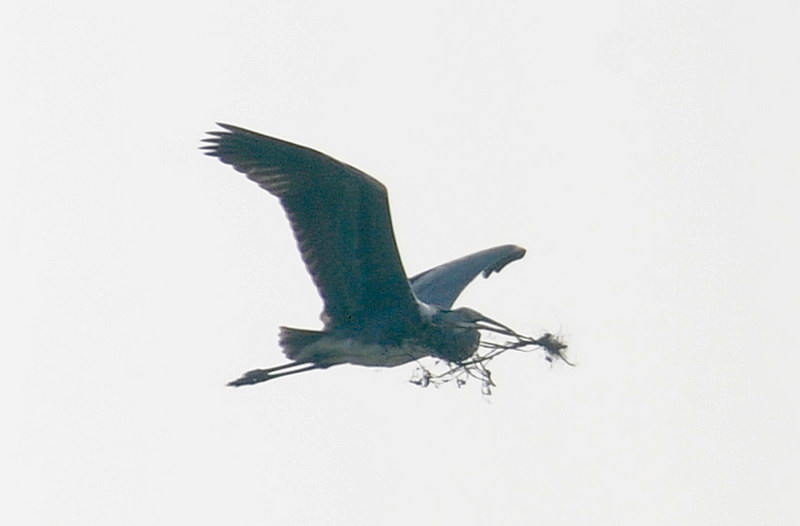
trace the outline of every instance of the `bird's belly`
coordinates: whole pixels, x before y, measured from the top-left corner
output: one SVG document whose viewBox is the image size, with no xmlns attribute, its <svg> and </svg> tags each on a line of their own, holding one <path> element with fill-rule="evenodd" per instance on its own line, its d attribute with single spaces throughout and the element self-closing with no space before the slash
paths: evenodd
<svg viewBox="0 0 800 526">
<path fill-rule="evenodd" d="M 393 345 L 360 342 L 351 338 L 340 338 L 328 336 L 320 339 L 302 350 L 303 357 L 297 356 L 296 360 L 316 363 L 324 367 L 334 365 L 348 363 L 356 365 L 375 367 L 392 367 L 404 364 L 431 355 L 431 351 L 425 347 L 412 343 L 405 343 L 399 346 Z"/>
</svg>

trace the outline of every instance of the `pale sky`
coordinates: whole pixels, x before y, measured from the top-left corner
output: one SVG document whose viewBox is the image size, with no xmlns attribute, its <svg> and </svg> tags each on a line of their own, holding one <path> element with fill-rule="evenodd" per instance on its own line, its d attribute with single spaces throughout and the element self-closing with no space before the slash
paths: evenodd
<svg viewBox="0 0 800 526">
<path fill-rule="evenodd" d="M 293 524 L 298 525 L 446 524 L 683 525 L 781 525 L 799 523 L 797 383 L 798 227 L 800 9 L 796 2 L 355 2 L 139 2 L 123 8 L 108 2 L 12 2 L 0 9 L 4 162 L 0 233 L 2 241 L 2 395 L 5 421 L 3 525 Z M 276 340 L 279 325 L 318 329 L 321 303 L 301 263 L 278 201 L 236 172 L 196 150 L 215 121 L 228 122 L 319 149 L 372 175 L 388 186 L 399 248 L 409 275 L 491 245 L 516 243 L 529 254 L 489 280 L 478 279 L 458 301 L 526 333 L 556 332 L 566 339 L 577 367 L 549 366 L 539 354 L 506 354 L 494 363 L 495 395 L 484 399 L 478 383 L 422 389 L 408 383 L 414 366 L 382 370 L 344 366 L 235 390 L 224 386 L 244 371 L 284 362 Z"/>
</svg>

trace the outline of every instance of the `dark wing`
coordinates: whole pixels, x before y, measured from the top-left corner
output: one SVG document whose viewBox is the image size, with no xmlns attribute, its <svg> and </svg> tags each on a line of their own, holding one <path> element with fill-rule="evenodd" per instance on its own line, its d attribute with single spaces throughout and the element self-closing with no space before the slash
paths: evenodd
<svg viewBox="0 0 800 526">
<path fill-rule="evenodd" d="M 213 137 L 204 139 L 206 153 L 232 166 L 279 199 L 291 224 L 302 258 L 324 302 L 327 328 L 346 328 L 358 330 L 373 320 L 393 319 L 400 323 L 413 322 L 419 318 L 419 312 L 399 256 L 391 222 L 386 189 L 380 182 L 360 171 L 317 151 L 230 125 L 218 124 L 227 131 L 208 132 Z"/>
<path fill-rule="evenodd" d="M 478 252 L 449 262 L 428 270 L 411 278 L 410 283 L 415 296 L 420 300 L 426 303 L 449 309 L 457 298 L 470 282 L 480 273 L 487 279 L 492 272 L 499 272 L 508 264 L 523 257 L 526 252 L 523 248 L 513 245 L 503 245 Z"/>
</svg>

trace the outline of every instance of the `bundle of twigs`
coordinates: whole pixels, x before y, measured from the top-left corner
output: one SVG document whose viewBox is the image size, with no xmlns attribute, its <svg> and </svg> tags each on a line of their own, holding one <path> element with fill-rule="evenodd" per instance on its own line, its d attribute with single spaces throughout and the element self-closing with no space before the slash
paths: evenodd
<svg viewBox="0 0 800 526">
<path fill-rule="evenodd" d="M 493 321 L 493 325 L 480 325 L 480 330 L 502 335 L 503 339 L 498 341 L 482 338 L 478 349 L 469 359 L 459 362 L 446 362 L 447 369 L 439 373 L 435 373 L 419 363 L 410 381 L 422 387 L 439 386 L 454 380 L 459 387 L 465 384 L 469 378 L 475 378 L 481 382 L 483 395 L 490 395 L 495 384 L 492 379 L 492 374 L 488 367 L 489 363 L 502 354 L 510 350 L 524 352 L 541 350 L 545 352 L 545 359 L 549 362 L 560 360 L 571 366 L 575 366 L 563 355 L 567 345 L 556 336 L 548 332 L 538 338 L 522 335 L 503 325 Z"/>
</svg>

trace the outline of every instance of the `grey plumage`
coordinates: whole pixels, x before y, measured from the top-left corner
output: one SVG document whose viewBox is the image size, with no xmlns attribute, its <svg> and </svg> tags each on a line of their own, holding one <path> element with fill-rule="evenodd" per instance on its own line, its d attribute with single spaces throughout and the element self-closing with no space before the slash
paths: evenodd
<svg viewBox="0 0 800 526">
<path fill-rule="evenodd" d="M 315 150 L 230 125 L 220 124 L 223 130 L 210 132 L 203 150 L 244 174 L 279 199 L 289 220 L 303 260 L 323 300 L 323 331 L 281 327 L 280 344 L 291 363 L 266 369 L 257 369 L 230 383 L 235 386 L 256 383 L 299 372 L 346 363 L 359 365 L 391 367 L 431 355 L 455 363 L 465 361 L 477 350 L 480 340 L 479 330 L 494 330 L 506 334 L 516 334 L 506 327 L 470 309 L 451 309 L 453 302 L 468 284 L 481 272 L 486 277 L 525 255 L 525 250 L 511 244 L 481 251 L 438 266 L 408 279 L 398 252 L 391 222 L 386 189 L 380 182 L 361 171 Z"/>
</svg>

